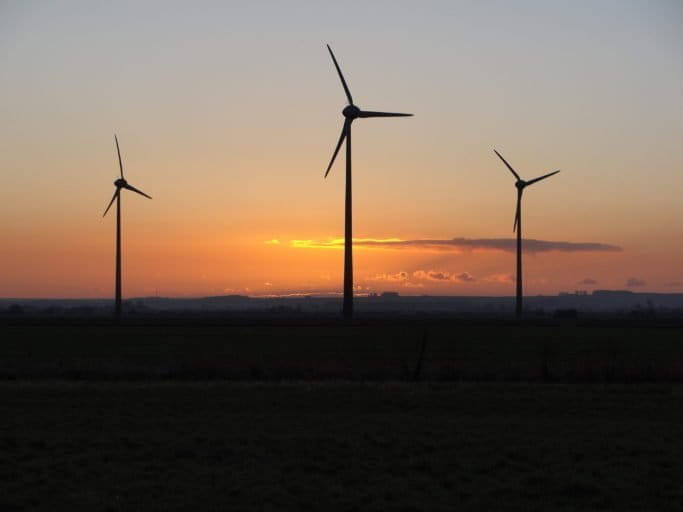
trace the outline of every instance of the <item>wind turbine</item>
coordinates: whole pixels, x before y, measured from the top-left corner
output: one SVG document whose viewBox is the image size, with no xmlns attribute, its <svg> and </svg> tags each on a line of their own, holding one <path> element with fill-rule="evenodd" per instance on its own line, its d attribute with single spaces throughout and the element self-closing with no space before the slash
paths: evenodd
<svg viewBox="0 0 683 512">
<path fill-rule="evenodd" d="M 338 73 L 349 104 L 342 111 L 344 121 L 340 137 L 324 176 L 328 175 L 343 142 L 346 141 L 346 168 L 345 191 L 345 233 L 344 256 L 344 286 L 343 315 L 345 319 L 350 320 L 353 314 L 353 275 L 352 252 L 352 183 L 351 132 L 352 122 L 358 118 L 387 117 L 403 117 L 412 116 L 412 114 L 369 111 L 364 111 L 354 104 L 351 94 L 344 77 L 331 48 L 327 45 L 328 50 Z"/>
<path fill-rule="evenodd" d="M 103 216 L 104 218 L 116 199 L 116 260 L 115 283 L 115 317 L 120 320 L 121 314 L 121 292 L 122 288 L 121 283 L 121 189 L 128 189 L 150 199 L 153 199 L 148 195 L 127 183 L 124 177 L 122 161 L 117 137 L 115 134 L 115 139 L 120 169 L 120 176 L 114 183 L 116 189 L 109 204 L 104 212 Z"/>
<path fill-rule="evenodd" d="M 546 174 L 528 181 L 523 180 L 507 161 L 503 157 L 503 156 L 494 149 L 496 154 L 511 172 L 517 180 L 515 184 L 517 191 L 517 202 L 515 218 L 512 232 L 516 231 L 517 239 L 517 264 L 516 287 L 516 316 L 519 318 L 522 314 L 522 303 L 523 299 L 522 282 L 522 229 L 521 204 L 523 191 L 526 187 L 560 172 L 559 170 Z"/>
</svg>

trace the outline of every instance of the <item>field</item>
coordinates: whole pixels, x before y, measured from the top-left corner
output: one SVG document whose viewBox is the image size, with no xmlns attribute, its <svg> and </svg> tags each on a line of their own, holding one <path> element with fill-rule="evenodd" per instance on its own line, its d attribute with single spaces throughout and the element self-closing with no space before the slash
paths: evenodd
<svg viewBox="0 0 683 512">
<path fill-rule="evenodd" d="M 548 381 L 571 382 L 683 382 L 683 326 L 631 323 L 620 321 L 583 324 L 555 322 L 541 322 L 518 325 L 501 321 L 442 321 L 422 322 L 375 320 L 348 326 L 335 322 L 228 323 L 201 321 L 136 321 L 120 325 L 88 322 L 9 322 L 2 326 L 3 340 L 0 344 L 0 379 L 68 379 L 147 380 L 151 379 L 308 380 L 413 380 L 417 371 L 420 379 L 432 381 Z"/>
<path fill-rule="evenodd" d="M 683 427 L 683 385 L 636 385 L 332 383 L 87 383 L 41 382 L 0 384 L 0 508 L 5 510 L 454 510 L 679 510 L 683 498 L 683 444 L 680 438 Z"/>
<path fill-rule="evenodd" d="M 679 510 L 683 499 L 683 356 L 680 326 L 612 322 L 607 324 L 472 322 L 367 322 L 349 326 L 336 323 L 277 323 L 165 322 L 6 322 L 0 344 L 0 510 L 454 510 Z"/>
</svg>

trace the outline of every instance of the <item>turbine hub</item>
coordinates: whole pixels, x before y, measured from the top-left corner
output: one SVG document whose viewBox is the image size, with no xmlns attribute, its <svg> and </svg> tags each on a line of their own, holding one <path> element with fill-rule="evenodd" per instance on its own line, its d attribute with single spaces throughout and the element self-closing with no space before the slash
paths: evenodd
<svg viewBox="0 0 683 512">
<path fill-rule="evenodd" d="M 127 185 L 127 181 L 121 177 L 114 182 L 114 184 L 117 188 L 121 188 Z"/>
<path fill-rule="evenodd" d="M 359 117 L 361 110 L 356 106 L 352 104 L 345 107 L 342 112 L 344 116 L 348 119 L 352 120 Z"/>
<path fill-rule="evenodd" d="M 524 188 L 527 184 L 524 180 L 518 180 L 515 185 L 520 190 Z"/>
</svg>

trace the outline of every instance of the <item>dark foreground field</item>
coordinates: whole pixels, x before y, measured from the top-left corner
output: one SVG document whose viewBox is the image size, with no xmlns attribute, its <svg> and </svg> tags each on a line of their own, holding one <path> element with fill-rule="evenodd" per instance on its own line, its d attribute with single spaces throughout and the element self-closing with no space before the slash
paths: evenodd
<svg viewBox="0 0 683 512">
<path fill-rule="evenodd" d="M 676 384 L 579 384 L 367 383 L 111 382 L 5 382 L 0 385 L 0 510 L 475 510 L 679 510 L 683 500 L 683 386 Z"/>
<path fill-rule="evenodd" d="M 297 321 L 275 321 L 263 318 L 248 322 L 227 323 L 224 319 L 131 319 L 119 325 L 104 321 L 6 321 L 0 328 L 0 380 L 24 379 L 109 380 L 204 380 L 211 379 L 277 381 L 282 380 L 351 380 L 360 381 L 411 380 L 417 377 L 426 381 L 591 382 L 683 382 L 683 323 L 632 322 L 626 318 L 587 322 L 544 320 L 516 323 L 499 319 L 466 321 L 450 319 L 411 321 L 399 318 L 376 318 L 347 325 L 337 322 L 312 319 Z"/>
<path fill-rule="evenodd" d="M 680 322 L 541 320 L 518 324 L 505 319 L 439 320 L 369 319 L 351 325 L 314 319 L 238 321 L 164 318 L 129 319 L 118 325 L 106 320 L 10 320 L 1 325 L 0 352 L 0 510 L 416 510 L 680 510 L 683 499 L 683 331 Z"/>
</svg>

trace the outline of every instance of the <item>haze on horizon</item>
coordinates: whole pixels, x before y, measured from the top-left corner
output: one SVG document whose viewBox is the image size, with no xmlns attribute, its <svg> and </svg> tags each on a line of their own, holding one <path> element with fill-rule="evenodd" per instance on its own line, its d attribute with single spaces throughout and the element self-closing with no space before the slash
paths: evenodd
<svg viewBox="0 0 683 512">
<path fill-rule="evenodd" d="M 143 190 L 153 190 L 154 201 L 123 197 L 124 297 L 149 295 L 182 296 L 342 291 L 343 171 L 322 179 L 337 137 L 344 94 L 324 44 L 331 43 L 358 105 L 415 113 L 408 123 L 369 119 L 354 131 L 354 263 L 357 289 L 362 293 L 392 290 L 402 294 L 513 295 L 514 254 L 505 244 L 511 240 L 515 201 L 514 181 L 492 151 L 496 147 L 523 176 L 532 177 L 561 168 L 561 174 L 525 194 L 525 238 L 540 241 L 525 255 L 525 292 L 535 294 L 578 289 L 631 289 L 635 291 L 683 292 L 683 201 L 683 30 L 683 5 L 680 1 L 522 1 L 513 3 L 428 1 L 203 3 L 159 2 L 102 4 L 83 1 L 0 4 L 0 113 L 0 154 L 3 184 L 0 200 L 0 297 L 110 297 L 114 289 L 114 219 L 101 217 L 118 171 L 113 135 L 118 134 L 127 177 Z"/>
</svg>

